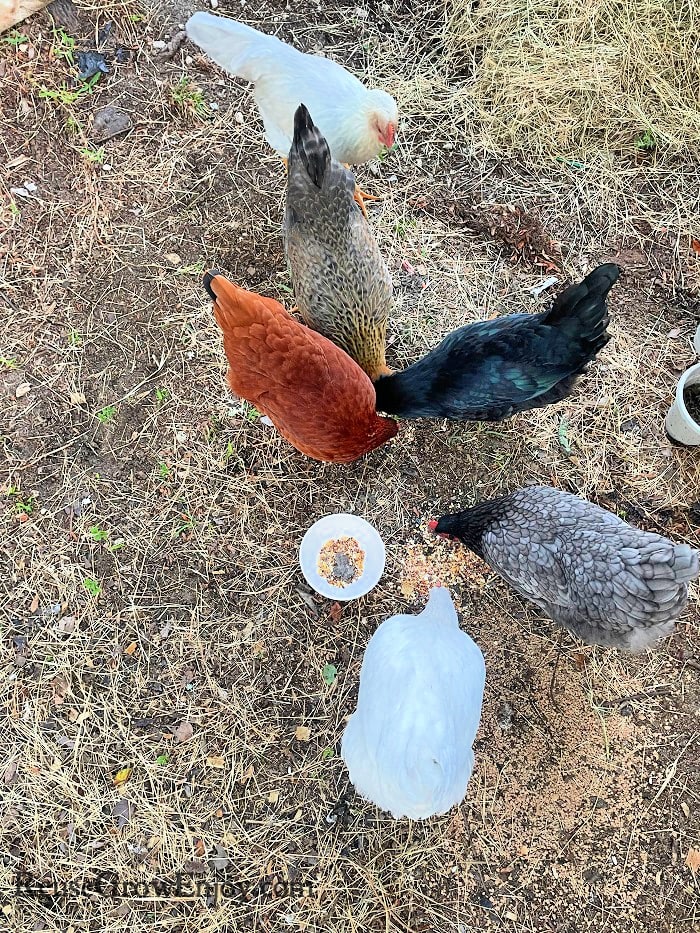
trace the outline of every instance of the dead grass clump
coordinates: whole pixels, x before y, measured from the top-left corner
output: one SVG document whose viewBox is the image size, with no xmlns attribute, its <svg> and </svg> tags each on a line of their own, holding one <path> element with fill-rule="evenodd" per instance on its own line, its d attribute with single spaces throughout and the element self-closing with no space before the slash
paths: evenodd
<svg viewBox="0 0 700 933">
<path fill-rule="evenodd" d="M 477 6 L 464 0 L 453 0 L 453 13 L 449 27 L 454 61 L 472 75 L 468 92 L 476 114 L 492 141 L 516 150 L 554 157 L 585 159 L 594 151 L 602 149 L 665 161 L 670 157 L 695 158 L 700 152 L 700 7 L 692 0 L 629 3 L 618 0 L 484 0 Z"/>
</svg>

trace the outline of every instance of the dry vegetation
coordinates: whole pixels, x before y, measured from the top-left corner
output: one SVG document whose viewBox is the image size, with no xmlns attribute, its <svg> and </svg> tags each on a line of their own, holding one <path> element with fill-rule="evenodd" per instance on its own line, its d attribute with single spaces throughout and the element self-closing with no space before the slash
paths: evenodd
<svg viewBox="0 0 700 933">
<path fill-rule="evenodd" d="M 700 485 L 697 452 L 670 446 L 661 427 L 678 374 L 694 360 L 689 339 L 698 318 L 698 258 L 689 247 L 697 205 L 697 72 L 677 70 L 678 93 L 651 109 L 638 80 L 661 47 L 689 56 L 699 31 L 679 8 L 677 37 L 660 11 L 656 46 L 637 41 L 624 66 L 610 64 L 652 5 L 587 3 L 595 32 L 557 24 L 541 2 L 474 5 L 473 20 L 461 16 L 456 50 L 441 21 L 416 23 L 415 5 L 266 3 L 245 16 L 309 49 L 324 50 L 398 95 L 405 120 L 398 151 L 360 174 L 364 187 L 387 194 L 371 218 L 397 284 L 389 358 L 401 366 L 463 321 L 540 305 L 528 292 L 554 268 L 563 282 L 610 258 L 625 272 L 611 299 L 613 339 L 571 400 L 502 424 L 408 424 L 395 441 L 350 467 L 326 467 L 300 456 L 225 390 L 223 353 L 199 278 L 214 263 L 242 284 L 291 302 L 279 235 L 284 175 L 263 141 L 249 93 L 173 37 L 195 3 L 109 2 L 62 5 L 63 32 L 42 13 L 0 40 L 2 334 L 0 338 L 0 637 L 0 791 L 2 926 L 11 930 L 212 932 L 220 929 L 461 933 L 494 928 L 506 931 L 683 931 L 698 923 L 700 804 L 700 647 L 696 590 L 677 634 L 654 653 L 633 659 L 564 640 L 479 563 L 426 533 L 426 521 L 447 508 L 537 479 L 586 495 L 638 524 L 698 543 Z M 488 682 L 472 783 L 464 805 L 428 823 L 395 822 L 355 797 L 337 752 L 345 718 L 353 708 L 363 647 L 383 617 L 422 606 L 428 580 L 449 582 L 466 628 L 485 651 Z M 354 510 L 375 524 L 388 544 L 387 573 L 373 594 L 339 609 L 306 591 L 296 552 L 307 525 L 325 513 Z M 605 103 L 575 91 L 587 75 L 560 62 L 567 35 L 604 36 L 603 82 L 627 73 L 635 95 Z M 182 880 L 182 892 L 159 898 L 79 894 L 101 871 L 128 883 Z M 89 89 L 69 61 L 78 48 L 94 48 L 99 33 L 113 68 Z M 128 113 L 133 129 L 102 143 L 95 138 L 94 115 L 108 104 Z M 190 879 L 213 880 L 213 869 L 250 892 L 216 902 L 190 892 Z M 8 892 L 19 871 L 68 890 L 57 899 Z M 258 886 L 281 878 L 313 884 L 308 896 L 275 897 Z M 606 167 L 605 173 L 546 160 L 561 137 L 563 157 Z M 633 140 L 650 127 L 658 143 L 652 154 L 636 155 Z M 458 67 L 480 45 L 487 49 L 471 74 Z M 526 65 L 534 47 L 548 49 L 537 72 Z M 535 80 L 538 108 L 527 110 L 525 92 Z M 521 18 L 527 5 L 533 38 L 527 47 Z M 219 9 L 239 15 L 242 4 L 220 1 Z M 562 101 L 562 74 L 573 86 Z"/>
</svg>

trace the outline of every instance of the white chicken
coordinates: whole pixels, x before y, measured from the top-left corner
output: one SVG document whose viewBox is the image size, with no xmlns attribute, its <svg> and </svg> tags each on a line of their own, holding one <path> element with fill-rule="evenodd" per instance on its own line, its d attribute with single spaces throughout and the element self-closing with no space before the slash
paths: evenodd
<svg viewBox="0 0 700 933">
<path fill-rule="evenodd" d="M 384 146 L 389 148 L 393 145 L 398 123 L 398 109 L 395 100 L 383 89 L 368 89 L 342 66 L 327 58 L 303 53 L 282 41 L 237 21 L 200 11 L 193 14 L 186 24 L 187 36 L 218 64 L 231 74 L 254 84 L 254 97 L 264 124 L 267 141 L 285 161 L 293 140 L 294 116 L 299 104 L 306 104 L 314 122 L 328 142 L 333 158 L 347 164 L 361 164 L 376 156 Z"/>
<path fill-rule="evenodd" d="M 472 746 L 480 721 L 485 679 L 484 658 L 479 648 L 461 628 L 448 590 L 439 586 L 431 590 L 427 606 L 420 615 L 396 615 L 383 622 L 371 638 L 362 662 L 357 710 L 349 720 L 343 736 L 341 753 L 357 792 L 397 818 L 423 819 L 444 813 L 464 798 L 474 763 Z"/>
</svg>

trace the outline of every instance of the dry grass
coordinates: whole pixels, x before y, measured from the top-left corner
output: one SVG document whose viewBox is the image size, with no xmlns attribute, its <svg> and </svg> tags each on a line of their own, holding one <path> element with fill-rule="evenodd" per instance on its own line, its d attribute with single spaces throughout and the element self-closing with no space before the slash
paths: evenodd
<svg viewBox="0 0 700 933">
<path fill-rule="evenodd" d="M 450 0 L 446 39 L 447 57 L 463 80 L 461 90 L 467 133 L 475 150 L 500 157 L 506 154 L 550 169 L 560 162 L 562 171 L 586 176 L 581 188 L 598 220 L 628 231 L 642 218 L 655 229 L 671 226 L 687 238 L 700 220 L 700 9 L 694 0 L 629 3 L 617 0 Z"/>
<path fill-rule="evenodd" d="M 668 445 L 661 426 L 677 374 L 690 363 L 697 262 L 673 236 L 614 241 L 573 206 L 589 176 L 546 178 L 528 163 L 498 165 L 469 156 L 470 136 L 454 131 L 460 99 L 437 52 L 442 23 L 416 30 L 414 8 L 355 15 L 354 8 L 293 11 L 269 3 L 256 16 L 306 47 L 320 46 L 398 93 L 407 122 L 397 153 L 361 174 L 366 189 L 387 192 L 371 216 L 398 285 L 389 353 L 401 365 L 462 322 L 537 306 L 527 291 L 544 275 L 532 256 L 518 259 L 498 231 L 475 233 L 468 222 L 476 199 L 515 203 L 561 245 L 563 266 L 573 278 L 604 259 L 618 258 L 626 273 L 612 294 L 613 339 L 571 400 L 499 425 L 404 424 L 398 440 L 348 468 L 326 466 L 303 459 L 225 390 L 223 352 L 200 282 L 200 270 L 214 263 L 245 285 L 291 302 L 280 237 L 283 174 L 265 147 L 249 93 L 184 47 L 167 60 L 150 43 L 173 36 L 195 3 L 162 6 L 150 14 L 128 1 L 82 4 L 75 36 L 90 44 L 107 14 L 114 22 L 113 39 L 139 52 L 87 95 L 69 103 L 41 93 L 60 90 L 71 72 L 44 15 L 22 25 L 26 43 L 2 46 L 2 165 L 0 392 L 0 633 L 0 807 L 2 909 L 12 930 L 265 931 L 464 933 L 491 927 L 509 931 L 683 931 L 698 922 L 698 879 L 684 863 L 700 826 L 697 589 L 677 634 L 653 654 L 632 659 L 563 641 L 494 575 L 426 533 L 426 521 L 444 509 L 536 479 L 583 493 L 639 523 L 697 543 L 688 505 L 700 497 L 697 456 Z M 378 622 L 395 612 L 420 607 L 428 578 L 449 581 L 467 629 L 487 656 L 487 687 L 473 780 L 465 803 L 444 817 L 423 823 L 394 822 L 354 796 L 337 752 L 345 718 L 354 706 L 362 651 Z M 336 509 L 357 511 L 377 526 L 388 545 L 387 574 L 373 593 L 337 614 L 305 590 L 297 561 L 297 546 L 311 521 Z M 128 883 L 183 880 L 183 896 L 119 899 L 78 892 L 102 870 Z M 90 137 L 91 117 L 107 103 L 130 112 L 135 130 L 105 144 L 100 162 Z M 190 878 L 210 881 L 217 855 L 227 879 L 251 887 L 249 900 L 230 894 L 218 905 L 189 892 Z M 70 887 L 69 895 L 52 900 L 8 893 L 18 870 Z M 255 885 L 289 877 L 314 884 L 311 897 L 272 897 Z M 327 662 L 339 669 L 332 687 L 320 675 Z M 26 197 L 11 191 L 29 181 L 38 187 Z M 406 259 L 428 283 L 399 270 Z M 120 787 L 113 780 L 125 766 L 132 772 Z M 309 727 L 309 742 L 296 738 L 297 726 Z"/>
</svg>

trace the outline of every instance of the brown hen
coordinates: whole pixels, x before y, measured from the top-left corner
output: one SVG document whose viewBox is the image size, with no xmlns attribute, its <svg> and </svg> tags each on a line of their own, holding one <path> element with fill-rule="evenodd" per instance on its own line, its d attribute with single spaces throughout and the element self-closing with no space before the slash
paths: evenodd
<svg viewBox="0 0 700 933">
<path fill-rule="evenodd" d="M 378 447 L 398 433 L 396 421 L 377 415 L 375 390 L 369 378 L 351 358 L 327 339 L 293 319 L 279 302 L 239 288 L 214 270 L 205 274 L 204 285 L 214 302 L 214 314 L 223 335 L 225 353 L 229 364 L 228 381 L 233 392 L 249 401 L 268 416 L 280 433 L 297 449 L 308 456 L 326 462 L 347 463 Z"/>
</svg>

